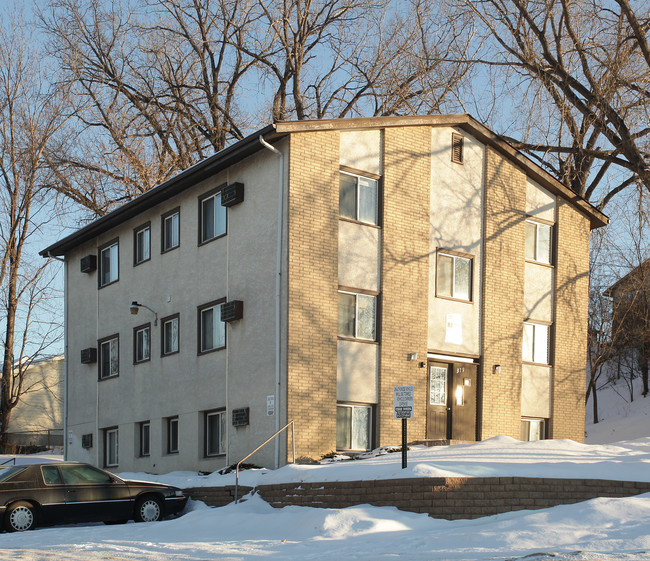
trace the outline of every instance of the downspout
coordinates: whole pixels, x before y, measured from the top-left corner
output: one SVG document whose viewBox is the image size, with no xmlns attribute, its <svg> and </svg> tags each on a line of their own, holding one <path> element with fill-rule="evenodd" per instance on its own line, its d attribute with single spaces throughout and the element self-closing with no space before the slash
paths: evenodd
<svg viewBox="0 0 650 561">
<path fill-rule="evenodd" d="M 282 255 L 283 217 L 283 189 L 284 167 L 284 157 L 283 153 L 269 143 L 260 135 L 259 142 L 266 148 L 280 157 L 280 161 L 278 185 L 278 217 L 276 267 L 275 300 L 275 388 L 275 430 L 277 433 L 280 429 L 280 407 L 281 365 L 281 289 Z M 280 450 L 279 441 L 276 437 L 275 442 L 275 467 L 277 470 L 280 466 Z"/>
<path fill-rule="evenodd" d="M 68 351 L 67 345 L 68 331 L 68 309 L 67 286 L 68 282 L 67 278 L 68 270 L 68 264 L 66 260 L 53 255 L 48 251 L 47 258 L 55 259 L 63 263 L 64 301 L 64 391 L 63 399 L 64 403 L 63 420 L 63 456 L 64 460 L 68 460 L 68 436 L 67 432 L 68 422 Z"/>
</svg>

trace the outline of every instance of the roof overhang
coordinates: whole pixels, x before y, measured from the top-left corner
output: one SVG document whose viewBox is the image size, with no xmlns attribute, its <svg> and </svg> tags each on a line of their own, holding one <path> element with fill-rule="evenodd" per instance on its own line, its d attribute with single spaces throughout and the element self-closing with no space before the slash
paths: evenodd
<svg viewBox="0 0 650 561">
<path fill-rule="evenodd" d="M 605 215 L 486 127 L 467 114 L 450 115 L 362 118 L 303 121 L 280 121 L 265 127 L 169 179 L 152 189 L 41 251 L 40 255 L 46 258 L 64 255 L 72 249 L 90 240 L 159 203 L 180 193 L 187 188 L 223 170 L 262 149 L 262 145 L 259 140 L 260 136 L 271 143 L 293 133 L 329 130 L 358 130 L 409 126 L 456 127 L 463 130 L 484 144 L 488 145 L 525 170 L 527 175 L 552 193 L 565 199 L 590 220 L 591 229 L 607 225 L 609 220 Z"/>
</svg>

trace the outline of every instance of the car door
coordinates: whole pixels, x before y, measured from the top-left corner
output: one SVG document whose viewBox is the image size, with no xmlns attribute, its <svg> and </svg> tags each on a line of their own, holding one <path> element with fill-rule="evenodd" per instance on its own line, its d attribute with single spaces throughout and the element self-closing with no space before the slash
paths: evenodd
<svg viewBox="0 0 650 561">
<path fill-rule="evenodd" d="M 104 471 L 85 464 L 69 464 L 60 466 L 61 471 L 66 490 L 66 508 L 67 516 L 71 521 L 78 522 L 124 520 L 132 518 L 132 504 L 128 488 L 124 482 Z"/>
<path fill-rule="evenodd" d="M 39 502 L 41 506 L 41 521 L 45 523 L 55 522 L 59 522 L 67 520 L 66 494 L 63 480 L 57 465 L 54 463 L 49 465 L 36 466 L 34 475 L 37 481 L 37 486 L 41 488 L 39 492 Z"/>
</svg>

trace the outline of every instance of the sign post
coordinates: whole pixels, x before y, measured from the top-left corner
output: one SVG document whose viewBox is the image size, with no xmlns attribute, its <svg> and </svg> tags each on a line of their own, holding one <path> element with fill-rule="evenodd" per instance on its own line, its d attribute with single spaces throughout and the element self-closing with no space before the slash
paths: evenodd
<svg viewBox="0 0 650 561">
<path fill-rule="evenodd" d="M 402 420 L 402 469 L 407 468 L 407 419 L 414 417 L 413 408 L 414 410 L 414 386 L 394 386 L 394 418 Z"/>
</svg>

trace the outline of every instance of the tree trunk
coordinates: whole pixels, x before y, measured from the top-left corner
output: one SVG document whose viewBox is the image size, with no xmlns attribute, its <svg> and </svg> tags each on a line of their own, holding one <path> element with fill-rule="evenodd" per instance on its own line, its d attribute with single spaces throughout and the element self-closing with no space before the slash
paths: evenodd
<svg viewBox="0 0 650 561">
<path fill-rule="evenodd" d="M 596 424 L 599 422 L 598 413 L 598 405 L 596 385 L 595 382 L 591 381 L 590 384 L 592 399 L 593 423 Z"/>
<path fill-rule="evenodd" d="M 649 394 L 648 367 L 648 356 L 650 353 L 650 345 L 644 344 L 642 348 L 641 357 L 641 362 L 640 367 L 643 386 L 642 396 L 645 398 Z"/>
<path fill-rule="evenodd" d="M 2 375 L 2 379 L 0 401 L 0 447 L 3 451 L 7 444 L 7 438 L 8 426 L 11 410 L 13 406 L 12 401 L 13 366 L 14 358 L 13 352 L 17 299 L 16 295 L 17 287 L 17 271 L 15 265 L 15 260 L 13 256 L 10 259 L 10 272 L 8 286 L 6 328 Z M 15 253 L 15 243 L 12 252 Z"/>
</svg>

